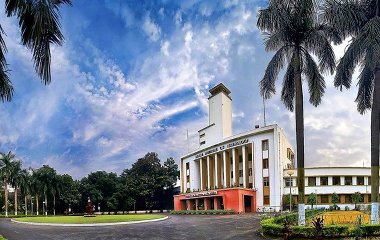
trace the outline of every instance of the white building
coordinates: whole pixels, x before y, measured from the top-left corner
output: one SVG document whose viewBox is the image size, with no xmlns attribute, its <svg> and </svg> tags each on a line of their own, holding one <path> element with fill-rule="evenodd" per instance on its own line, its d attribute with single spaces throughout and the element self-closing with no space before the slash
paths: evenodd
<svg viewBox="0 0 380 240">
<path fill-rule="evenodd" d="M 229 91 L 222 83 L 210 90 L 209 105 L 209 122 L 207 126 L 199 131 L 199 138 L 200 148 L 182 157 L 180 165 L 181 175 L 181 190 L 183 194 L 175 196 L 175 209 L 193 209 L 198 208 L 198 201 L 205 208 L 218 208 L 233 209 L 237 212 L 254 211 L 265 206 L 270 206 L 277 210 L 281 210 L 281 201 L 283 193 L 283 169 L 287 168 L 293 164 L 294 156 L 293 151 L 282 129 L 277 124 L 254 129 L 240 134 L 232 135 L 232 99 Z M 207 194 L 211 189 L 213 194 Z M 194 192 L 198 194 L 188 194 Z"/>
<path fill-rule="evenodd" d="M 223 84 L 219 84 L 210 90 L 209 105 L 209 121 L 207 126 L 199 131 L 199 148 L 183 156 L 180 163 L 181 179 L 181 194 L 175 196 L 175 210 L 196 209 L 233 209 L 237 212 L 244 212 L 273 210 L 277 211 L 282 210 L 284 206 L 289 207 L 289 201 L 282 201 L 292 192 L 292 203 L 296 205 L 298 192 L 296 184 L 297 171 L 294 167 L 294 152 L 283 131 L 278 125 L 273 125 L 261 127 L 257 126 L 252 130 L 234 135 L 232 133 L 232 99 L 229 91 Z M 332 204 L 332 196 L 335 192 L 339 197 L 338 206 L 354 208 L 351 198 L 353 193 L 358 192 L 362 193 L 362 203 L 368 203 L 370 199 L 370 168 L 343 168 L 321 167 L 319 168 L 305 168 L 305 188 L 306 204 L 309 194 L 313 193 L 317 195 L 317 205 L 327 207 Z"/>
</svg>

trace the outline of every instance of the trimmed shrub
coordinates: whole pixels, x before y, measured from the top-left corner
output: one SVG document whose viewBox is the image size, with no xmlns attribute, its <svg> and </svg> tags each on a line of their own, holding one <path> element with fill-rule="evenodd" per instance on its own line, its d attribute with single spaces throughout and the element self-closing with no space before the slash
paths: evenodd
<svg viewBox="0 0 380 240">
<path fill-rule="evenodd" d="M 380 224 L 363 224 L 361 227 L 363 231 L 363 235 L 367 236 L 376 235 L 380 235 Z"/>
</svg>

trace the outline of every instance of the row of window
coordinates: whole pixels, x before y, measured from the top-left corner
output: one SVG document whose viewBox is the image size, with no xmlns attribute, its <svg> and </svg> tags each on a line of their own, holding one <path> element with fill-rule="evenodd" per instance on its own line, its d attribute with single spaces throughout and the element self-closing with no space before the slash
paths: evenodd
<svg viewBox="0 0 380 240">
<path fill-rule="evenodd" d="M 346 185 L 353 185 L 353 177 L 351 176 L 344 176 L 343 184 Z M 328 177 L 326 176 L 324 176 L 319 178 L 319 185 L 324 186 L 330 185 L 328 183 Z M 342 185 L 341 178 L 340 176 L 333 176 L 332 179 L 332 185 Z M 308 182 L 307 186 L 316 186 L 317 184 L 317 178 L 315 177 L 308 177 Z M 364 185 L 364 176 L 358 176 L 357 175 L 356 180 L 357 178 L 356 185 Z M 291 186 L 293 178 L 288 177 L 286 178 L 285 179 L 285 186 L 287 187 Z M 368 177 L 368 185 L 371 185 L 371 177 Z"/>
</svg>

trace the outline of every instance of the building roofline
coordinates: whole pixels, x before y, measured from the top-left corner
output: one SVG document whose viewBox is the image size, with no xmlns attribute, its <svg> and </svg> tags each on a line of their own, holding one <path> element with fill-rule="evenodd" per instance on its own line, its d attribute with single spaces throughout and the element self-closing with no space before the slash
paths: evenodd
<svg viewBox="0 0 380 240">
<path fill-rule="evenodd" d="M 215 86 L 209 90 L 210 94 L 213 96 L 221 92 L 223 92 L 228 96 L 231 92 L 223 83 L 219 83 L 219 84 Z"/>
<path fill-rule="evenodd" d="M 214 147 L 221 144 L 224 144 L 234 139 L 242 137 L 247 135 L 251 135 L 256 134 L 263 133 L 267 132 L 272 131 L 275 129 L 280 129 L 277 124 L 273 124 L 267 126 L 239 133 L 229 137 L 223 139 L 219 142 L 215 144 L 203 148 L 199 148 L 188 153 L 182 156 L 181 159 L 183 159 L 193 155 L 195 155 L 198 153 Z"/>
</svg>

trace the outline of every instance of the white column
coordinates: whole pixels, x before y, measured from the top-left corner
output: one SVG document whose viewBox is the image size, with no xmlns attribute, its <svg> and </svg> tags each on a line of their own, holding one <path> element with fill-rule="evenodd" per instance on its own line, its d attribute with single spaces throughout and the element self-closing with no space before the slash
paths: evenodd
<svg viewBox="0 0 380 240">
<path fill-rule="evenodd" d="M 242 146 L 242 159 L 243 165 L 242 163 L 243 173 L 243 187 L 246 188 L 247 188 L 246 183 L 246 171 L 247 173 L 246 169 L 247 165 L 246 167 L 246 147 L 244 146 Z"/>
<path fill-rule="evenodd" d="M 255 176 L 256 178 L 255 169 L 256 171 L 255 166 L 254 152 L 255 154 L 254 148 L 254 144 L 252 141 L 251 152 L 252 152 L 251 157 L 252 155 L 251 159 L 252 163 L 251 161 L 252 165 L 252 178 L 253 188 L 257 188 L 256 187 L 255 181 L 256 182 Z"/>
<path fill-rule="evenodd" d="M 233 169 L 232 171 L 233 173 L 233 183 L 235 187 L 235 185 L 239 185 L 239 184 L 237 180 L 238 179 L 236 175 L 239 174 L 235 172 L 236 166 L 235 168 L 236 164 L 236 160 L 235 156 L 236 152 L 235 153 L 236 149 L 234 147 L 232 150 Z"/>
<path fill-rule="evenodd" d="M 210 185 L 211 182 L 209 181 L 211 180 L 210 177 L 211 172 L 210 163 L 210 156 L 207 156 L 207 174 L 208 172 L 207 181 L 207 186 L 206 188 L 210 189 L 211 186 Z"/>
<path fill-rule="evenodd" d="M 214 161 L 215 169 L 214 173 L 215 179 L 215 183 L 214 181 L 215 186 L 219 187 L 219 183 L 218 178 L 219 178 L 218 171 L 219 166 L 218 165 L 218 156 L 216 153 L 214 156 Z"/>
<path fill-rule="evenodd" d="M 203 177 L 203 160 L 201 157 L 200 162 L 200 186 L 199 190 L 202 191 L 203 189 L 203 180 L 204 182 Z"/>
<path fill-rule="evenodd" d="M 224 188 L 227 188 L 227 178 L 226 180 L 227 175 L 226 160 L 226 151 L 223 151 L 223 172 L 224 172 L 223 176 L 224 174 L 223 179 L 223 184 Z"/>
</svg>

